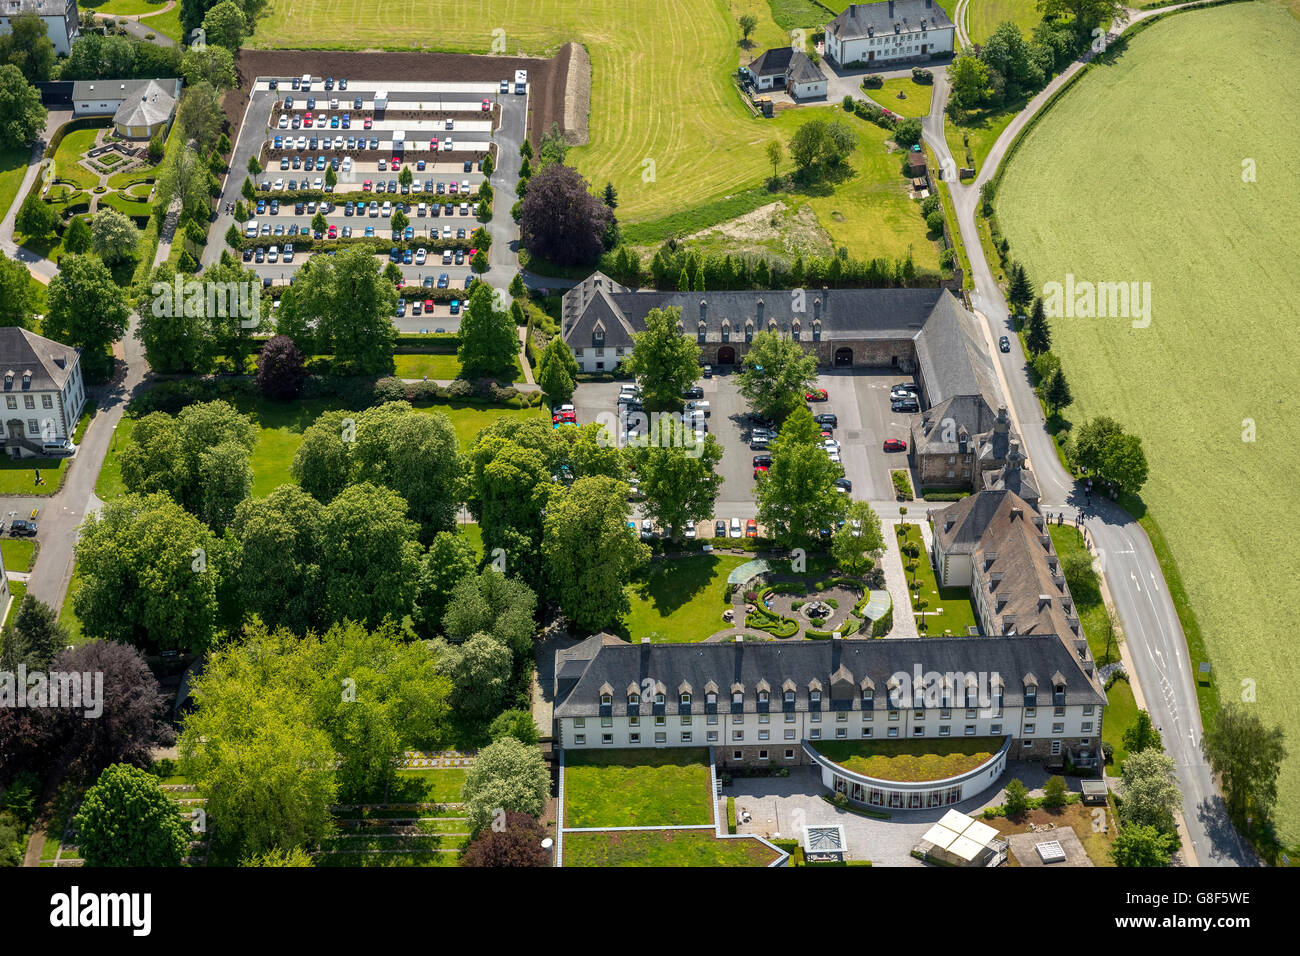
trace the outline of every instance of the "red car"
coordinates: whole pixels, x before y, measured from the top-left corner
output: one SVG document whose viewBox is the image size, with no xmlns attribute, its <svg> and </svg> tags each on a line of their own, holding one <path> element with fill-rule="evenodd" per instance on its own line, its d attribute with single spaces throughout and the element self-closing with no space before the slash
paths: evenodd
<svg viewBox="0 0 1300 956">
<path fill-rule="evenodd" d="M 904 439 L 890 438 L 883 441 L 883 450 L 886 452 L 903 452 L 907 450 L 907 444 Z"/>
<path fill-rule="evenodd" d="M 491 107 L 490 100 L 488 99 L 482 99 L 482 111 L 490 111 Z"/>
<path fill-rule="evenodd" d="M 372 118 L 366 118 L 363 125 L 364 129 L 368 130 L 372 129 Z"/>
<path fill-rule="evenodd" d="M 435 136 L 430 139 L 430 150 L 435 152 L 438 148 L 438 138 Z"/>
<path fill-rule="evenodd" d="M 327 238 L 332 239 L 337 239 L 337 226 L 331 224 L 328 229 Z"/>
<path fill-rule="evenodd" d="M 833 431 L 829 427 L 823 426 L 820 434 L 823 439 L 828 438 L 833 438 Z"/>
<path fill-rule="evenodd" d="M 395 171 L 400 169 L 401 161 L 400 157 L 394 156 L 391 162 L 391 169 Z"/>
<path fill-rule="evenodd" d="M 433 299 L 426 299 L 424 302 L 424 309 L 426 314 L 433 314 L 435 305 Z"/>
<path fill-rule="evenodd" d="M 304 123 L 309 127 L 312 122 L 313 116 L 312 112 L 306 112 L 304 118 Z"/>
<path fill-rule="evenodd" d="M 806 393 L 805 398 L 807 402 L 822 402 L 828 400 L 828 392 L 824 389 L 815 389 Z"/>
<path fill-rule="evenodd" d="M 372 190 L 372 180 L 364 180 L 362 187 L 362 191 L 368 192 Z"/>
<path fill-rule="evenodd" d="M 764 465 L 761 465 L 754 467 L 753 476 L 755 480 L 762 474 L 766 473 L 768 470 L 768 466 Z"/>
<path fill-rule="evenodd" d="M 755 519 L 748 519 L 746 526 L 746 537 L 753 538 L 757 538 L 757 527 Z"/>
</svg>

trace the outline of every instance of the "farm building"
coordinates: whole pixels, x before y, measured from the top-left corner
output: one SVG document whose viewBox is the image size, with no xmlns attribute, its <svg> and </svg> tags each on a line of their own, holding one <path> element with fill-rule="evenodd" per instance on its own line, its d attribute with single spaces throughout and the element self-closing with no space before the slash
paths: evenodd
<svg viewBox="0 0 1300 956">
<path fill-rule="evenodd" d="M 759 91 L 783 89 L 797 100 L 825 98 L 827 94 L 827 78 L 821 67 L 803 52 L 789 47 L 768 49 L 747 66 L 741 68 Z"/>
</svg>

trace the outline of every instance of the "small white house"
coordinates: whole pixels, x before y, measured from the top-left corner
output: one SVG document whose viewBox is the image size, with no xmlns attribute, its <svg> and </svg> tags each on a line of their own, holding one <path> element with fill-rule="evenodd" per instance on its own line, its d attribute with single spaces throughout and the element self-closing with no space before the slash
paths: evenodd
<svg viewBox="0 0 1300 956">
<path fill-rule="evenodd" d="M 803 52 L 790 47 L 781 47 L 767 50 L 744 68 L 755 88 L 761 91 L 784 89 L 796 100 L 826 98 L 828 79 L 819 64 L 814 62 Z"/>
<path fill-rule="evenodd" d="M 35 12 L 46 23 L 48 35 L 57 56 L 67 56 L 70 52 L 73 41 L 79 32 L 79 13 L 76 0 L 0 0 L 0 34 L 10 32 L 9 17 L 24 13 Z"/>
<path fill-rule="evenodd" d="M 73 439 L 78 421 L 85 405 L 86 393 L 78 349 L 51 340 L 19 327 L 0 327 L 0 387 L 3 391 L 3 414 L 0 418 L 0 435 L 5 453 L 12 457 L 44 457 L 49 454 L 43 446 Z"/>
<path fill-rule="evenodd" d="M 181 88 L 181 80 L 176 78 L 158 79 L 100 79 L 75 82 L 73 86 L 73 113 L 75 117 L 100 116 L 112 116 L 116 131 L 125 138 L 148 139 L 167 128 L 175 114 Z"/>
<path fill-rule="evenodd" d="M 870 67 L 883 61 L 890 63 L 920 59 L 954 52 L 955 26 L 936 0 L 888 0 L 884 2 L 865 4 L 851 4 L 826 26 L 825 49 L 827 58 L 842 68 Z"/>
</svg>

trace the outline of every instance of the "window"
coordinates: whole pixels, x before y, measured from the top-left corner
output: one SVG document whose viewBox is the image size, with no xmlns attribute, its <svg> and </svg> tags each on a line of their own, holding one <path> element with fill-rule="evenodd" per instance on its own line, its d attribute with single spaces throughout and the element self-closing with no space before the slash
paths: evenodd
<svg viewBox="0 0 1300 956">
<path fill-rule="evenodd" d="M 795 723 L 795 715 L 792 713 L 786 713 L 784 716 L 785 723 Z"/>
<path fill-rule="evenodd" d="M 661 693 L 657 693 L 654 698 L 654 703 L 660 705 L 665 704 L 665 696 Z"/>
<path fill-rule="evenodd" d="M 575 745 L 580 746 L 585 745 L 585 734 L 576 734 L 575 737 Z"/>
<path fill-rule="evenodd" d="M 892 738 L 898 737 L 898 728 L 894 727 L 888 728 L 888 736 Z"/>
<path fill-rule="evenodd" d="M 744 730 L 734 730 L 732 738 L 734 742 L 742 742 L 744 739 Z"/>
<path fill-rule="evenodd" d="M 679 698 L 679 703 L 683 705 L 691 705 L 691 694 L 687 693 L 682 693 Z"/>
<path fill-rule="evenodd" d="M 1055 707 L 1053 717 L 1065 717 L 1065 707 Z"/>
<path fill-rule="evenodd" d="M 743 694 L 739 692 L 735 692 L 732 696 L 732 706 L 735 708 L 743 708 Z"/>
<path fill-rule="evenodd" d="M 861 704 L 863 711 L 873 709 L 873 691 L 864 691 L 862 695 Z"/>
<path fill-rule="evenodd" d="M 1059 755 L 1061 751 L 1061 742 L 1058 740 L 1053 740 L 1051 746 L 1051 750 L 1050 752 L 1052 756 Z"/>
<path fill-rule="evenodd" d="M 791 729 L 786 729 L 784 732 L 784 739 L 788 740 L 792 740 L 796 739 L 796 734 L 795 730 Z"/>
<path fill-rule="evenodd" d="M 24 395 L 24 407 L 27 409 L 35 409 L 35 403 L 34 396 L 30 395 Z"/>
<path fill-rule="evenodd" d="M 683 726 L 690 726 L 692 723 L 692 719 L 691 715 L 682 715 L 680 718 L 680 724 Z"/>
<path fill-rule="evenodd" d="M 36 435 L 40 431 L 37 419 L 28 419 L 27 425 L 29 432 Z"/>
<path fill-rule="evenodd" d="M 660 727 L 665 725 L 665 715 L 656 715 L 654 719 L 655 725 Z"/>
<path fill-rule="evenodd" d="M 17 409 L 17 401 L 16 397 L 12 396 L 6 396 L 7 406 L 8 409 Z"/>
<path fill-rule="evenodd" d="M 706 737 L 709 743 L 716 743 L 718 740 L 718 731 L 707 731 Z"/>
<path fill-rule="evenodd" d="M 925 711 L 918 709 L 914 711 L 914 720 L 923 720 L 925 716 Z"/>
<path fill-rule="evenodd" d="M 585 727 L 585 718 L 578 717 L 580 718 L 575 718 L 574 723 L 575 728 L 581 728 Z"/>
<path fill-rule="evenodd" d="M 1029 750 L 1033 749 L 1034 741 L 1030 740 L 1023 741 L 1023 746 L 1024 750 Z"/>
<path fill-rule="evenodd" d="M 1054 723 L 1052 732 L 1056 734 L 1063 733 L 1063 723 Z"/>
<path fill-rule="evenodd" d="M 635 715 L 630 715 L 628 718 L 629 726 L 635 727 L 639 725 L 639 716 Z"/>
<path fill-rule="evenodd" d="M 815 722 L 820 722 L 821 718 L 821 713 L 818 711 L 810 712 L 809 717 L 810 721 Z"/>
<path fill-rule="evenodd" d="M 770 723 L 770 714 L 766 713 L 759 714 L 759 724 L 766 724 Z"/>
<path fill-rule="evenodd" d="M 862 722 L 869 722 L 873 720 L 873 712 L 867 711 L 862 713 Z"/>
<path fill-rule="evenodd" d="M 843 739 L 847 737 L 847 728 L 840 728 L 836 727 L 836 739 Z"/>
<path fill-rule="evenodd" d="M 966 719 L 970 720 L 976 718 L 976 711 L 972 708 L 968 708 L 965 715 Z"/>
<path fill-rule="evenodd" d="M 600 698 L 600 703 L 607 706 L 612 704 L 612 696 L 608 694 L 602 694 Z"/>
<path fill-rule="evenodd" d="M 602 735 L 602 745 L 611 745 L 613 742 L 613 738 L 612 734 L 607 733 Z"/>
<path fill-rule="evenodd" d="M 595 362 L 597 370 L 605 370 L 605 362 L 601 361 Z"/>
<path fill-rule="evenodd" d="M 795 693 L 792 691 L 786 691 L 784 695 L 784 703 L 789 706 L 793 706 L 795 702 Z"/>
<path fill-rule="evenodd" d="M 990 734 L 996 735 L 1001 733 L 1001 723 L 995 723 L 990 726 Z"/>
<path fill-rule="evenodd" d="M 815 691 L 810 691 L 809 700 L 810 705 L 819 705 L 821 701 L 821 696 L 820 691 L 813 690 Z"/>
<path fill-rule="evenodd" d="M 719 722 L 719 718 L 717 714 L 708 714 L 706 718 L 706 723 L 709 725 L 717 725 Z"/>
<path fill-rule="evenodd" d="M 769 759 L 769 750 L 760 750 L 759 755 L 759 759 L 764 760 Z"/>
<path fill-rule="evenodd" d="M 837 722 L 843 722 L 847 721 L 847 716 L 848 716 L 846 711 L 838 711 L 836 717 Z"/>
<path fill-rule="evenodd" d="M 1029 706 L 1025 708 L 1025 718 L 1034 718 L 1036 715 L 1036 708 Z"/>
<path fill-rule="evenodd" d="M 51 396 L 47 394 L 42 396 L 42 407 L 46 409 L 53 409 L 53 401 Z"/>
<path fill-rule="evenodd" d="M 1034 733 L 1035 725 L 1031 723 L 1025 725 L 1024 730 L 1024 735 L 1031 735 Z"/>
<path fill-rule="evenodd" d="M 629 736 L 629 742 L 633 744 L 640 744 L 640 733 L 631 733 Z"/>
<path fill-rule="evenodd" d="M 821 730 L 818 728 L 813 728 L 810 732 L 810 739 L 816 740 L 821 739 Z"/>
<path fill-rule="evenodd" d="M 964 729 L 964 734 L 967 736 L 974 736 L 976 732 L 976 726 L 972 724 L 970 725 L 966 725 Z"/>
<path fill-rule="evenodd" d="M 1081 732 L 1088 733 L 1092 732 L 1092 722 L 1083 722 L 1081 725 Z"/>
<path fill-rule="evenodd" d="M 690 743 L 692 740 L 692 733 L 688 731 L 682 731 L 681 734 L 681 743 Z"/>
<path fill-rule="evenodd" d="M 769 702 L 769 693 L 764 690 L 758 692 L 758 702 L 765 704 Z"/>
<path fill-rule="evenodd" d="M 916 725 L 913 729 L 913 737 L 920 737 L 924 736 L 925 728 Z"/>
<path fill-rule="evenodd" d="M 795 753 L 794 749 L 785 749 L 785 760 L 795 760 Z"/>
<path fill-rule="evenodd" d="M 1087 705 L 1082 708 L 1082 712 L 1084 716 L 1090 716 L 1093 714 L 1094 708 L 1092 705 Z"/>
<path fill-rule="evenodd" d="M 942 709 L 940 715 L 941 719 L 951 719 L 951 709 Z"/>
<path fill-rule="evenodd" d="M 741 713 L 732 713 L 732 724 L 739 724 L 743 723 L 744 719 L 744 715 Z"/>
<path fill-rule="evenodd" d="M 640 706 L 640 698 L 638 694 L 633 693 L 628 695 L 628 706 L 634 708 Z"/>
<path fill-rule="evenodd" d="M 612 717 L 607 716 L 603 716 L 601 719 L 601 726 L 604 728 L 612 727 Z"/>
<path fill-rule="evenodd" d="M 758 733 L 758 739 L 761 741 L 765 741 L 770 739 L 770 731 L 766 730 L 760 730 Z"/>
<path fill-rule="evenodd" d="M 733 759 L 738 760 L 743 760 L 743 752 L 740 750 L 733 750 Z"/>
<path fill-rule="evenodd" d="M 889 721 L 899 721 L 899 715 L 897 711 L 890 711 L 889 716 Z"/>
<path fill-rule="evenodd" d="M 940 725 L 939 730 L 939 736 L 945 737 L 950 735 L 950 725 Z"/>
<path fill-rule="evenodd" d="M 873 728 L 869 727 L 861 727 L 861 737 L 865 738 L 869 738 L 873 736 Z"/>
</svg>

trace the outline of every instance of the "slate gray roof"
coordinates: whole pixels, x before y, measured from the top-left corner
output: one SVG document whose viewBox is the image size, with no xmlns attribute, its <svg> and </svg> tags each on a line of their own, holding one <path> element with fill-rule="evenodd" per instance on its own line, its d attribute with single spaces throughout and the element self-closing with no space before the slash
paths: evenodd
<svg viewBox="0 0 1300 956">
<path fill-rule="evenodd" d="M 949 28 L 953 28 L 954 24 L 935 0 L 891 0 L 887 2 L 864 4 L 852 4 L 832 20 L 826 31 L 842 39 L 856 39 L 861 37 Z"/>
<path fill-rule="evenodd" d="M 902 673 L 910 683 L 917 667 L 924 673 L 984 673 L 1003 681 L 1005 707 L 1021 706 L 1026 675 L 1035 675 L 1041 687 L 1057 672 L 1065 676 L 1066 704 L 1105 704 L 1105 696 L 1076 652 L 1055 635 L 1027 636 L 1013 639 L 981 637 L 692 644 L 629 644 L 602 634 L 600 642 L 585 641 L 578 656 L 587 658 L 580 677 L 574 682 L 557 681 L 555 717 L 628 715 L 628 690 L 657 686 L 665 696 L 664 704 L 643 701 L 635 712 L 645 716 L 660 714 L 734 712 L 733 686 L 740 685 L 743 696 L 739 709 L 748 713 L 763 712 L 757 696 L 760 684 L 767 685 L 770 711 L 782 712 L 787 681 L 796 695 L 794 710 L 809 710 L 811 690 L 821 690 L 821 710 L 862 709 L 862 683 L 873 689 L 872 709 L 887 710 L 891 677 Z M 556 653 L 557 673 L 573 660 L 574 648 Z M 707 705 L 705 687 L 716 685 L 717 704 Z M 689 688 L 691 704 L 678 703 L 681 688 Z M 610 694 L 611 704 L 600 704 L 601 692 Z"/>
<path fill-rule="evenodd" d="M 0 0 L 0 16 L 7 17 L 26 12 L 34 12 L 43 17 L 55 17 L 73 13 L 69 9 L 71 0 Z"/>
<path fill-rule="evenodd" d="M 796 51 L 790 46 L 767 49 L 750 63 L 747 68 L 752 73 L 757 76 L 779 75 L 784 76 L 788 71 Z"/>
<path fill-rule="evenodd" d="M 131 93 L 118 108 L 114 116 L 114 123 L 129 126 L 150 126 L 167 121 L 175 110 L 176 100 L 168 88 L 173 87 L 180 81 L 170 80 L 148 80 L 145 84 Z"/>
<path fill-rule="evenodd" d="M 826 80 L 825 74 L 818 63 L 813 62 L 811 58 L 801 51 L 796 51 L 788 75 L 788 81 L 795 83 L 805 83 L 822 81 Z"/>
<path fill-rule="evenodd" d="M 986 490 L 961 499 L 941 510 L 933 511 L 930 515 L 938 548 L 942 553 L 973 553 L 992 521 L 993 517 L 1001 508 L 1013 506 L 1016 496 L 1008 491 Z"/>
<path fill-rule="evenodd" d="M 79 349 L 62 344 L 20 327 L 0 327 L 0 377 L 11 371 L 14 373 L 11 384 L 3 379 L 5 391 L 19 391 L 62 390 L 72 375 L 79 360 Z M 24 374 L 27 370 L 32 373 L 28 385 L 24 387 Z"/>
<path fill-rule="evenodd" d="M 991 409 L 1001 404 L 996 374 L 984 344 L 978 339 L 972 317 L 951 294 L 939 299 L 933 312 L 916 340 L 917 357 L 922 368 L 925 391 L 930 405 L 935 406 L 956 395 L 982 395 Z M 971 429 L 972 434 L 985 429 Z"/>
<path fill-rule="evenodd" d="M 1006 462 L 1002 467 L 984 471 L 982 475 L 984 489 L 990 490 L 1006 490 L 1014 493 L 1036 508 L 1041 498 L 1041 493 L 1033 471 L 1027 466 L 1018 441 L 1012 438 Z"/>
<path fill-rule="evenodd" d="M 167 84 L 179 82 L 174 80 L 157 81 L 148 79 L 108 79 L 80 80 L 73 83 L 73 101 L 99 100 L 110 101 L 125 100 L 133 94 L 155 82 Z"/>
</svg>

